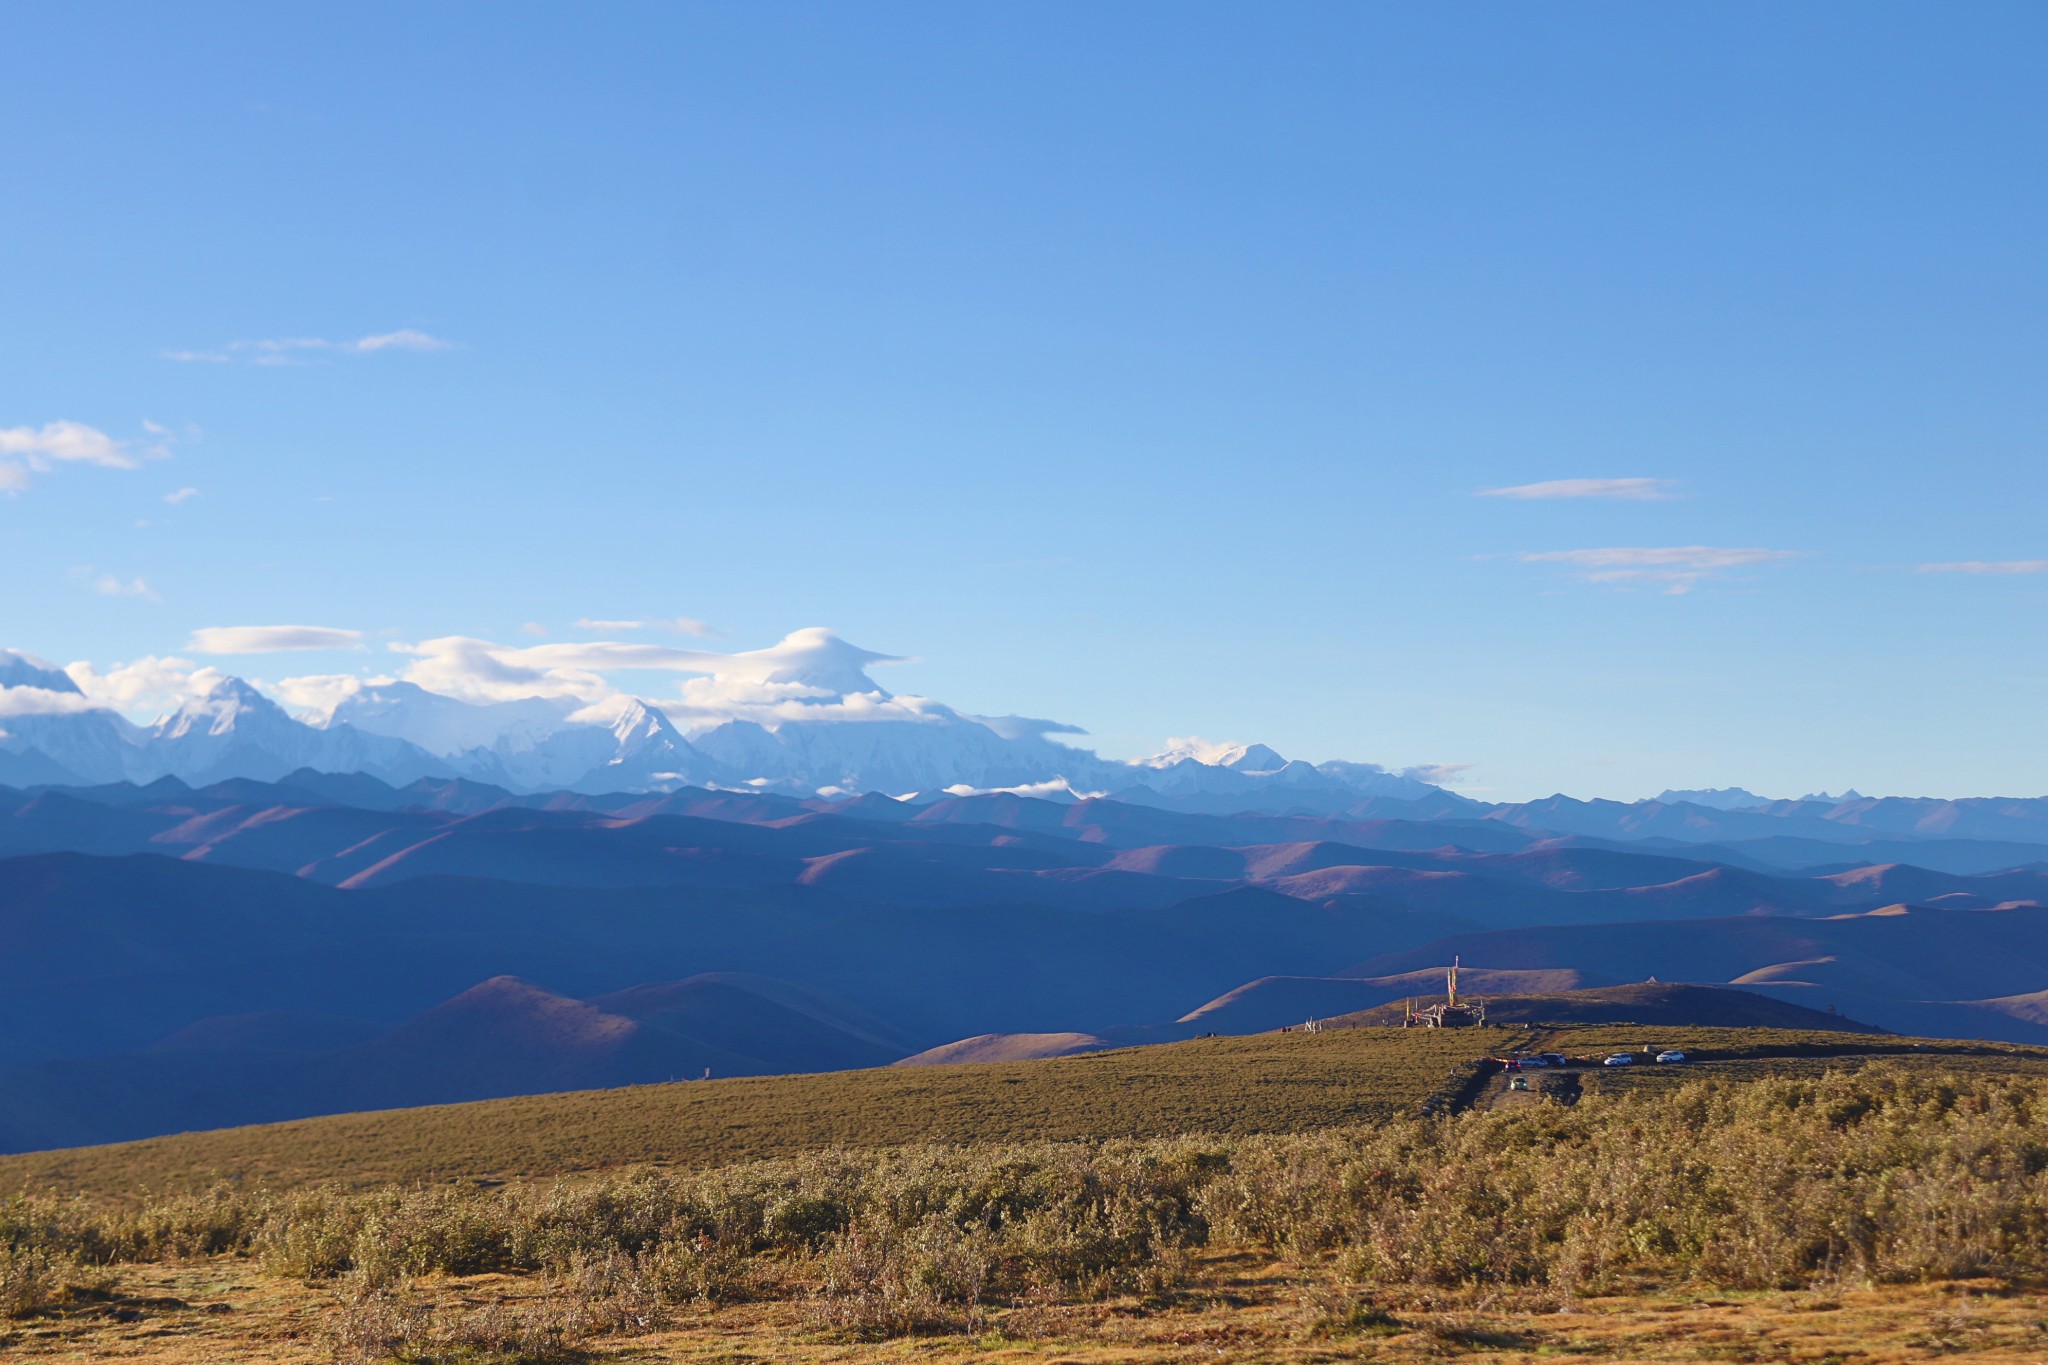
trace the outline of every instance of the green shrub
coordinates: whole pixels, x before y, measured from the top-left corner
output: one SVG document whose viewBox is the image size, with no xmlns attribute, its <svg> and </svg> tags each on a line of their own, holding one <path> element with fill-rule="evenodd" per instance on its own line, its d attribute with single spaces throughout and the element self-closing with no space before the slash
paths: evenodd
<svg viewBox="0 0 2048 1365">
<path fill-rule="evenodd" d="M 931 1214 L 908 1228 L 886 1217 L 866 1219 L 832 1238 L 818 1260 L 819 1281 L 812 1305 L 813 1320 L 822 1327 L 862 1337 L 886 1337 L 933 1331 L 973 1330 L 982 1323 L 982 1303 L 993 1261 L 991 1237 L 985 1228 L 964 1229 L 947 1217 Z"/>
<path fill-rule="evenodd" d="M 698 1171 L 635 1170 L 490 1190 L 459 1184 L 272 1195 L 228 1188 L 113 1211 L 78 1200 L 19 1197 L 0 1203 L 0 1303 L 9 1312 L 41 1312 L 96 1265 L 132 1258 L 249 1254 L 268 1272 L 343 1285 L 355 1333 L 338 1350 L 370 1352 L 380 1340 L 471 1341 L 477 1351 L 566 1349 L 580 1332 L 640 1330 L 673 1308 L 774 1296 L 802 1298 L 819 1326 L 857 1337 L 973 1329 L 1007 1306 L 1167 1295 L 1186 1283 L 1209 1243 L 1257 1247 L 1305 1266 L 1330 1261 L 1365 1294 L 1388 1288 L 1424 1293 L 1500 1284 L 1553 1299 L 1651 1281 L 1758 1290 L 1856 1278 L 1880 1281 L 2048 1275 L 2048 1080 L 1877 1065 L 1803 1078 L 1692 1081 L 1663 1092 L 1592 1094 L 1572 1108 L 1553 1104 L 1289 1135 L 835 1150 Z M 574 1312 L 439 1325 L 417 1319 L 403 1288 L 417 1277 L 498 1270 L 543 1274 Z M 1330 1332 L 1373 1328 L 1341 1305 L 1319 1310 Z"/>
<path fill-rule="evenodd" d="M 760 1295 L 768 1278 L 761 1263 L 747 1251 L 700 1233 L 695 1238 L 681 1237 L 663 1241 L 651 1251 L 641 1253 L 640 1263 L 657 1300 L 665 1304 L 721 1304 L 747 1301 Z"/>
<path fill-rule="evenodd" d="M 0 1319 L 20 1319 L 62 1308 L 81 1297 L 104 1295 L 116 1281 L 114 1275 L 103 1267 L 88 1266 L 61 1252 L 41 1247 L 0 1245 Z"/>
</svg>

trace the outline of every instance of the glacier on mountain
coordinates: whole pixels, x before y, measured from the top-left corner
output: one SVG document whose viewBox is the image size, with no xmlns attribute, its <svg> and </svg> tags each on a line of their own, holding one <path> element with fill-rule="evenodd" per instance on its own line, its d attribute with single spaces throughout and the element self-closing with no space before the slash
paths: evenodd
<svg viewBox="0 0 2048 1365">
<path fill-rule="evenodd" d="M 618 693 L 599 701 L 568 695 L 456 697 L 404 680 L 326 679 L 328 703 L 293 715 L 256 685 L 216 674 L 171 712 L 142 727 L 82 692 L 69 675 L 27 655 L 0 650 L 0 782 L 15 786 L 147 782 L 169 776 L 197 785 L 238 777 L 272 781 L 294 770 L 366 773 L 397 785 L 423 778 L 460 777 L 522 791 L 662 791 L 698 787 L 808 795 L 878 791 L 894 795 L 1016 791 L 1045 795 L 1117 794 L 1124 799 L 1206 807 L 1338 809 L 1363 797 L 1442 795 L 1435 786 L 1367 764 L 1290 761 L 1267 746 L 1175 741 L 1160 755 L 1132 762 L 1110 760 L 1053 738 L 1082 733 L 1074 726 L 1021 716 L 975 717 L 926 698 L 891 694 L 866 674 L 868 665 L 893 659 L 810 629 L 765 650 L 727 656 L 718 676 L 686 680 L 678 701 L 663 704 Z"/>
</svg>

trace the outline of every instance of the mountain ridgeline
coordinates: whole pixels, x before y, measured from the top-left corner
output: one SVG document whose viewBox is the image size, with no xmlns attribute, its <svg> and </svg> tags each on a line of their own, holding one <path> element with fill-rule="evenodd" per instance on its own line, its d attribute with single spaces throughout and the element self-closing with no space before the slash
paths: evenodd
<svg viewBox="0 0 2048 1365">
<path fill-rule="evenodd" d="M 366 773 L 300 769 L 271 780 L 0 788 L 0 1149 L 20 1151 L 318 1114 L 595 1087 L 963 1060 L 1010 1060 L 1358 1017 L 1436 991 L 1453 956 L 1510 1018 L 1879 1028 L 1922 1035 L 2048 1043 L 2048 816 L 2039 803 L 1839 799 L 1724 810 L 1681 803 L 1542 802 L 1482 807 L 1428 787 L 1419 797 L 1353 797 L 1345 812 L 1173 809 L 1158 802 L 984 793 L 917 798 L 723 791 L 523 792 L 443 775 L 396 786 Z M 1697 989 L 1616 990 L 1653 979 Z"/>
<path fill-rule="evenodd" d="M 0 650 L 0 1150 L 22 1150 L 345 1111 L 698 1078 L 1025 1058 L 1288 1027 L 1316 1017 L 1378 1022 L 1392 1003 L 1430 994 L 1451 959 L 1511 1017 L 1662 1020 L 1840 1022 L 1924 1035 L 2048 1042 L 2048 799 L 1764 798 L 1740 789 L 1673 791 L 1654 801 L 1481 802 L 1373 764 L 1293 761 L 1265 746 L 1182 743 L 1149 760 L 1111 761 L 1056 739 L 1073 727 L 1017 716 L 977 716 L 879 688 L 865 670 L 883 659 L 822 631 L 801 631 L 771 649 L 711 661 L 753 673 L 662 705 L 617 694 L 457 697 L 394 680 L 318 679 L 323 705 L 292 714 L 264 688 L 201 670 L 176 709 L 143 726 L 95 699 L 105 679 Z"/>
<path fill-rule="evenodd" d="M 168 713 L 143 726 L 87 695 L 70 674 L 20 652 L 0 650 L 0 782 L 17 786 L 149 783 L 168 776 L 198 786 L 236 779 L 272 781 L 299 770 L 373 776 L 395 785 L 459 778 L 522 792 L 633 792 L 705 787 L 815 795 L 1038 789 L 1057 792 L 1125 793 L 1166 803 L 1211 801 L 1228 810 L 1307 801 L 1329 811 L 1369 797 L 1428 798 L 1437 788 L 1367 763 L 1289 761 L 1263 745 L 1186 746 L 1137 762 L 1112 761 L 1050 739 L 1075 727 L 1023 717 L 971 716 L 925 698 L 893 696 L 861 671 L 873 656 L 822 630 L 794 633 L 772 652 L 778 664 L 763 680 L 778 700 L 769 708 L 691 709 L 683 726 L 661 704 L 622 695 L 475 700 L 436 693 L 409 681 L 338 679 L 335 699 L 296 714 L 243 679 L 209 673 Z"/>
</svg>

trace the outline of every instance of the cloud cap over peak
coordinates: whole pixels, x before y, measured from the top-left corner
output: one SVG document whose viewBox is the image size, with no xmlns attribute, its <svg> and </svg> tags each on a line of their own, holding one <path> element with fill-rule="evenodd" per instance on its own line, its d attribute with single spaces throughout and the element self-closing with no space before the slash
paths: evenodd
<svg viewBox="0 0 2048 1365">
<path fill-rule="evenodd" d="M 763 682 L 800 684 L 842 694 L 883 691 L 864 673 L 867 667 L 908 661 L 902 656 L 884 654 L 854 646 L 826 628 L 814 627 L 793 631 L 772 647 L 723 657 L 729 661 L 722 675 L 754 677 Z"/>
<path fill-rule="evenodd" d="M 471 699 L 500 699 L 528 695 L 573 697 L 596 703 L 617 691 L 602 675 L 612 672 L 642 670 L 694 674 L 718 681 L 721 695 L 734 687 L 755 689 L 748 700 L 758 703 L 769 700 L 766 688 L 778 702 L 809 698 L 866 696 L 887 701 L 891 695 L 866 675 L 866 668 L 904 659 L 851 645 L 829 629 L 814 627 L 792 632 L 774 645 L 757 650 L 727 653 L 659 644 L 601 640 L 512 646 L 468 637 L 438 637 L 390 647 L 414 658 L 402 676 L 428 689 Z M 709 695 L 700 687 L 690 698 Z"/>
</svg>

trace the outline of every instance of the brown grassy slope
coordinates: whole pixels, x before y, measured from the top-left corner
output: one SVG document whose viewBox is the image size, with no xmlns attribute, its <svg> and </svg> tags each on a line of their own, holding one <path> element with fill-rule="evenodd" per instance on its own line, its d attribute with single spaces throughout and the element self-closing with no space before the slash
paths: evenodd
<svg viewBox="0 0 2048 1365">
<path fill-rule="evenodd" d="M 2048 1340 L 2048 1293 L 1975 1281 L 1720 1296 L 1680 1289 L 1556 1304 L 1515 1294 L 1472 1304 L 1387 1302 L 1385 1325 L 1353 1326 L 1354 1306 L 1380 1303 L 1329 1272 L 1250 1253 L 1215 1252 L 1198 1261 L 1198 1288 L 1152 1306 L 1128 1300 L 1043 1311 L 1013 1310 L 979 1338 L 854 1341 L 819 1332 L 800 1304 L 776 1302 L 693 1308 L 651 1335 L 594 1341 L 590 1358 L 729 1364 L 746 1360 L 841 1365 L 938 1360 L 1012 1365 L 1174 1365 L 1196 1358 L 1251 1359 L 1298 1365 L 1365 1359 L 1402 1365 L 1456 1358 L 1551 1362 L 1849 1361 L 1877 1365 L 1924 1361 L 2035 1360 Z M 0 1325 L 0 1351 L 20 1361 L 118 1360 L 138 1365 L 331 1365 L 342 1314 L 330 1289 L 252 1274 L 246 1262 L 220 1258 L 130 1269 L 116 1297 L 77 1312 Z M 420 1300 L 440 1312 L 514 1310 L 549 1299 L 553 1284 L 534 1276 L 483 1275 L 421 1282 Z"/>
<path fill-rule="evenodd" d="M 206 1184 L 216 1178 L 260 1180 L 280 1187 L 332 1179 L 355 1184 L 452 1176 L 508 1178 L 604 1168 L 638 1162 L 702 1165 L 844 1145 L 883 1146 L 918 1141 L 1014 1141 L 1209 1132 L 1285 1132 L 1372 1120 L 1410 1110 L 1447 1081 L 1456 1065 L 1505 1044 L 1505 1032 L 1353 1030 L 1338 1033 L 1215 1038 L 1046 1060 L 974 1066 L 900 1068 L 633 1087 L 346 1115 L 0 1158 L 0 1192 L 27 1187 L 111 1194 Z"/>
<path fill-rule="evenodd" d="M 1084 1145 L 1020 1144 L 837 1153 L 707 1171 L 583 1178 L 490 1190 L 461 1187 L 169 1201 L 141 1213 L 49 1201 L 0 1206 L 0 1238 L 60 1259 L 64 1288 L 0 1314 L 0 1358 L 20 1359 L 451 1361 L 540 1360 L 1054 1360 L 1124 1365 L 1206 1358 L 1300 1362 L 1490 1360 L 1885 1362 L 1929 1359 L 2040 1360 L 2048 1187 L 2036 1157 L 2048 1081 L 1959 1075 L 1959 1061 L 1931 1052 L 1848 1075 L 1750 1085 L 1696 1077 L 1681 1093 L 1277 1136 Z M 200 1245 L 235 1254 L 184 1260 Z"/>
<path fill-rule="evenodd" d="M 0 1190 L 77 1191 L 113 1197 L 203 1186 L 222 1178 L 286 1187 L 334 1181 L 354 1185 L 451 1177 L 517 1179 L 646 1163 L 694 1167 L 843 1146 L 877 1147 L 919 1142 L 989 1142 L 1307 1131 L 1408 1113 L 1450 1083 L 1461 1064 L 1515 1046 L 1593 1055 L 1650 1045 L 1681 1048 L 1711 1068 L 1759 1063 L 1743 1074 L 1824 1066 L 1828 1058 L 1889 1056 L 1924 1064 L 2037 1073 L 2048 1069 L 2048 1049 L 1810 1031 L 1612 1025 L 1561 1029 L 1411 1030 L 1367 1028 L 1207 1039 L 1038 1061 L 747 1078 L 548 1095 L 346 1115 L 0 1158 Z M 1706 1068 L 1645 1068 L 1675 1081 Z"/>
<path fill-rule="evenodd" d="M 1554 1074 L 1560 1081 L 1567 1077 L 1578 1082 L 1583 1095 L 1609 1097 L 1652 1096 L 1676 1090 L 1691 1079 L 1707 1076 L 1746 1084 L 1769 1079 L 1814 1079 L 1830 1073 L 1854 1076 L 1868 1066 L 1898 1067 L 1923 1077 L 1966 1079 L 1977 1076 L 2048 1077 L 2048 1057 L 2035 1050 L 2028 1052 L 2001 1052 L 1987 1048 L 1982 1055 L 1909 1054 L 1900 1056 L 1842 1054 L 1831 1056 L 1762 1056 L 1674 1066 L 1599 1067 Z"/>
<path fill-rule="evenodd" d="M 895 1066 L 941 1066 L 1038 1060 L 1103 1050 L 1114 1045 L 1097 1035 L 1075 1032 L 983 1034 L 931 1048 L 896 1061 Z"/>
</svg>

